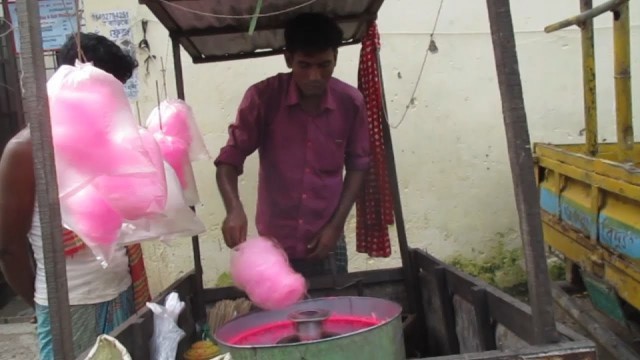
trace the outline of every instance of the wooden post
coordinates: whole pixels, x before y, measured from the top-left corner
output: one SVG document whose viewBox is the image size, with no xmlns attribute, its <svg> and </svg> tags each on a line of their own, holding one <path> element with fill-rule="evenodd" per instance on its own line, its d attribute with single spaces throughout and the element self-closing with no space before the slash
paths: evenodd
<svg viewBox="0 0 640 360">
<path fill-rule="evenodd" d="M 36 182 L 36 200 L 39 205 L 39 213 L 42 229 L 42 237 L 50 322 L 54 355 L 55 360 L 73 359 L 72 333 L 65 260 L 63 247 L 61 218 L 58 197 L 58 193 L 46 83 L 47 82 L 43 52 L 39 8 L 39 0 L 21 0 L 16 2 L 21 38 L 21 68 L 22 74 L 21 83 L 25 118 L 30 127 Z"/>
<path fill-rule="evenodd" d="M 559 341 L 554 319 L 553 304 L 544 246 L 538 192 L 533 169 L 534 165 L 525 110 L 512 21 L 509 0 L 487 0 L 487 4 L 498 79 L 502 103 L 502 108 L 515 196 L 520 225 L 520 231 L 523 244 L 528 277 L 528 285 L 532 310 L 534 339 L 537 344 L 546 344 Z"/>
</svg>

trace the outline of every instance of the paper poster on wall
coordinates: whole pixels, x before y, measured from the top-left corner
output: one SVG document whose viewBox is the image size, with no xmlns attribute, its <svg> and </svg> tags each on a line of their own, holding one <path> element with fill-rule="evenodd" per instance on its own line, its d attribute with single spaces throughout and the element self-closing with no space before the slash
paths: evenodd
<svg viewBox="0 0 640 360">
<path fill-rule="evenodd" d="M 131 32 L 132 24 L 130 12 L 125 10 L 112 10 L 110 11 L 91 13 L 91 24 L 95 27 L 91 31 L 97 33 L 106 37 L 120 45 L 125 51 L 135 58 L 136 56 L 136 46 L 133 40 Z M 131 78 L 125 85 L 127 95 L 130 100 L 137 99 L 139 92 L 139 87 L 138 72 L 136 68 Z"/>
<path fill-rule="evenodd" d="M 39 0 L 39 7 L 43 49 L 46 51 L 51 51 L 60 49 L 69 36 L 77 31 L 78 24 L 75 0 Z M 16 52 L 20 54 L 20 35 L 16 5 L 15 1 L 7 3 L 9 19 L 13 27 L 13 33 L 15 44 Z"/>
</svg>

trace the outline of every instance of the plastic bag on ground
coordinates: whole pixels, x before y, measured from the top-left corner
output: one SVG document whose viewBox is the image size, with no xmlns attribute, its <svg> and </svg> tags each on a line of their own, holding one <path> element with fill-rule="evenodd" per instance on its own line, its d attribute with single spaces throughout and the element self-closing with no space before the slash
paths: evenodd
<svg viewBox="0 0 640 360">
<path fill-rule="evenodd" d="M 147 303 L 146 305 L 153 313 L 154 325 L 154 329 L 152 337 L 150 341 L 150 360 L 175 360 L 178 344 L 182 338 L 184 338 L 186 334 L 177 324 L 178 319 L 185 306 L 184 302 L 180 301 L 178 293 L 173 292 L 166 297 L 164 306 L 154 303 Z"/>
<path fill-rule="evenodd" d="M 96 342 L 85 359 L 86 360 L 132 360 L 132 359 L 126 348 L 116 339 L 108 335 L 102 335 L 98 336 Z"/>
</svg>

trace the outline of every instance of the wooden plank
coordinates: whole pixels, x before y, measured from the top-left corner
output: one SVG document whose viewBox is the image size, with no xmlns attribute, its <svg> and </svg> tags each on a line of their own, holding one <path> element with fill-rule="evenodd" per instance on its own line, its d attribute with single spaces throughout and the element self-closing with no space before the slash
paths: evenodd
<svg viewBox="0 0 640 360">
<path fill-rule="evenodd" d="M 487 0 L 487 4 L 496 66 L 502 102 L 503 115 L 517 208 L 520 222 L 520 233 L 522 238 L 527 269 L 530 299 L 533 314 L 532 323 L 535 344 L 544 344 L 557 342 L 559 338 L 554 318 L 553 305 L 543 239 L 537 188 L 533 170 L 533 162 L 527 120 L 525 111 L 509 0 Z"/>
<path fill-rule="evenodd" d="M 453 303 L 453 298 L 447 284 L 446 271 L 445 267 L 436 267 L 431 274 L 434 283 L 428 293 L 423 293 L 423 298 L 431 297 L 436 306 L 441 312 L 440 321 L 434 322 L 435 318 L 433 313 L 430 313 L 430 318 L 426 319 L 428 329 L 431 328 L 439 332 L 443 335 L 441 342 L 438 346 L 442 350 L 439 354 L 457 354 L 460 350 L 460 346 L 458 337 L 456 332 L 455 325 L 456 318 Z M 427 273 L 423 272 L 420 275 L 421 280 L 424 284 L 427 277 Z"/>
<path fill-rule="evenodd" d="M 527 305 L 500 290 L 453 267 L 445 264 L 436 258 L 421 250 L 414 249 L 415 253 L 416 265 L 426 273 L 433 273 L 437 266 L 445 269 L 446 284 L 450 292 L 457 294 L 467 301 L 472 303 L 473 299 L 471 288 L 479 286 L 487 291 L 487 300 L 489 316 L 506 327 L 524 340 L 531 344 L 532 337 L 531 319 L 531 308 Z M 578 340 L 585 339 L 580 335 L 560 324 L 559 329 L 563 337 L 567 339 Z"/>
<path fill-rule="evenodd" d="M 423 358 L 414 360 L 597 360 L 597 355 L 595 347 L 590 341 L 580 341 L 578 342 L 572 342 L 548 345 L 534 346 L 521 349 L 517 349 L 502 351 L 490 351 L 478 353 Z"/>
<path fill-rule="evenodd" d="M 557 303 L 571 316 L 601 345 L 617 360 L 628 360 L 640 358 L 640 355 L 636 353 L 633 349 L 626 345 L 621 339 L 608 329 L 600 324 L 591 316 L 587 313 L 581 310 L 570 297 L 557 285 L 552 286 L 553 295 Z"/>
<path fill-rule="evenodd" d="M 484 351 L 481 334 L 478 325 L 478 320 L 472 304 L 471 304 L 457 295 L 453 295 L 453 305 L 455 313 L 455 327 L 460 349 L 459 353 L 462 354 L 475 353 Z"/>
<path fill-rule="evenodd" d="M 484 288 L 478 287 L 474 287 L 472 290 L 472 304 L 473 306 L 479 334 L 479 341 L 483 351 L 496 350 L 495 327 L 488 307 L 487 292 Z"/>
<path fill-rule="evenodd" d="M 491 292 L 487 292 L 486 296 L 488 311 L 494 317 L 496 321 L 504 326 L 523 340 L 529 344 L 533 344 L 534 336 L 531 325 L 532 320 L 530 311 L 527 312 L 526 305 L 522 306 L 519 304 L 515 303 L 509 299 Z"/>
<path fill-rule="evenodd" d="M 18 20 L 20 24 L 22 78 L 21 79 L 24 113 L 30 126 L 36 186 L 36 200 L 39 205 L 39 214 L 42 231 L 42 244 L 48 301 L 53 352 L 56 360 L 73 359 L 72 330 L 64 249 L 62 238 L 62 224 L 58 194 L 58 190 L 49 111 L 48 97 L 46 85 L 47 80 L 43 52 L 39 7 L 38 0 L 16 1 Z"/>
</svg>

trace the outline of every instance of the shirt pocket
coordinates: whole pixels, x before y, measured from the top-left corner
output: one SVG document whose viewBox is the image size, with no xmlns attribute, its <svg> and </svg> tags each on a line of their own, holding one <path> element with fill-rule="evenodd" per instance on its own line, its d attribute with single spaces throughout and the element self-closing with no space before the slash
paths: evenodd
<svg viewBox="0 0 640 360">
<path fill-rule="evenodd" d="M 323 136 L 316 153 L 317 167 L 320 172 L 333 174 L 334 173 L 339 172 L 343 169 L 345 160 L 345 146 L 346 140 L 332 136 Z"/>
</svg>

